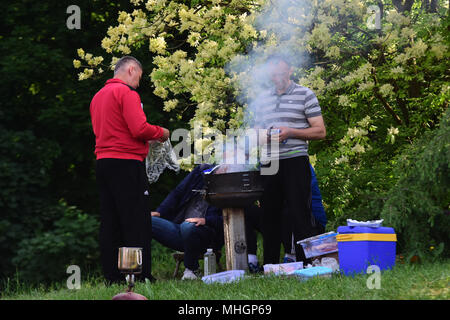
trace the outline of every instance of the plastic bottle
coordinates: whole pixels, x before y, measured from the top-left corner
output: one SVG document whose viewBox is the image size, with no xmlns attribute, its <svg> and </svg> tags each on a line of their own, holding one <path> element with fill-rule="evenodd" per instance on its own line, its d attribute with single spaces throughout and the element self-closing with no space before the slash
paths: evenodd
<svg viewBox="0 0 450 320">
<path fill-rule="evenodd" d="M 207 276 L 216 273 L 216 258 L 215 254 L 211 248 L 208 248 L 205 254 L 204 255 L 204 276 Z"/>
<path fill-rule="evenodd" d="M 277 135 L 281 133 L 281 130 L 279 129 L 270 129 L 270 135 Z M 281 141 L 282 144 L 284 144 L 288 141 L 286 140 Z"/>
</svg>

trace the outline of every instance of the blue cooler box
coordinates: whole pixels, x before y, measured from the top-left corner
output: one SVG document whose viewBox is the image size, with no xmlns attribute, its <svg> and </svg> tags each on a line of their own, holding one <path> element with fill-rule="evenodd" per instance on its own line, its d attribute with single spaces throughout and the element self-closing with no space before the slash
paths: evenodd
<svg viewBox="0 0 450 320">
<path fill-rule="evenodd" d="M 390 269 L 395 265 L 396 251 L 396 235 L 393 228 L 385 227 L 379 227 L 375 228 L 371 227 L 349 226 L 340 226 L 337 230 L 338 234 L 336 238 L 338 245 L 339 267 L 344 274 L 361 273 L 365 273 L 369 265 L 377 265 L 381 270 Z"/>
</svg>

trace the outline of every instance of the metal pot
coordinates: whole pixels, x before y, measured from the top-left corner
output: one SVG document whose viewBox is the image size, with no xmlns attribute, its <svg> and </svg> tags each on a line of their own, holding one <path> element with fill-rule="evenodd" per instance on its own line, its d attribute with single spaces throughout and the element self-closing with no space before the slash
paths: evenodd
<svg viewBox="0 0 450 320">
<path fill-rule="evenodd" d="M 142 248 L 136 247 L 120 247 L 118 255 L 118 268 L 122 273 L 131 274 L 138 274 L 142 272 Z"/>
</svg>

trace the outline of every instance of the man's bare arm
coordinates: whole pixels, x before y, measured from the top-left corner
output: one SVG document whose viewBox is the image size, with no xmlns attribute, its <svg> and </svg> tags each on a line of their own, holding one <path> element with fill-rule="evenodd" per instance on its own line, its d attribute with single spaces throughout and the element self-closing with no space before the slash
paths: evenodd
<svg viewBox="0 0 450 320">
<path fill-rule="evenodd" d="M 322 116 L 318 116 L 307 119 L 310 125 L 309 128 L 302 129 L 298 129 L 286 127 L 280 127 L 279 141 L 283 141 L 290 138 L 292 139 L 311 140 L 320 140 L 325 138 L 326 134 L 326 130 L 323 118 Z"/>
</svg>

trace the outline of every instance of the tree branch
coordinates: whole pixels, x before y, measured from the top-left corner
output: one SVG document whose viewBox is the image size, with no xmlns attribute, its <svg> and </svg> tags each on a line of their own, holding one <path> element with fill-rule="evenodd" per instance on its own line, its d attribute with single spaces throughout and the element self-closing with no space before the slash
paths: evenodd
<svg viewBox="0 0 450 320">
<path fill-rule="evenodd" d="M 373 79 L 375 83 L 375 87 L 374 85 L 373 90 L 375 96 L 382 104 L 386 110 L 393 118 L 398 125 L 402 125 L 402 121 L 398 115 L 395 112 L 388 102 L 381 94 L 379 91 L 378 85 L 379 85 L 375 72 L 375 68 L 372 68 L 371 74 Z"/>
<path fill-rule="evenodd" d="M 413 4 L 414 4 L 414 0 L 392 0 L 393 5 L 395 6 L 400 13 L 402 13 L 406 11 L 410 11 Z"/>
<path fill-rule="evenodd" d="M 392 80 L 392 82 L 391 82 L 394 88 L 394 92 L 396 93 L 396 100 L 402 112 L 403 118 L 405 121 L 405 123 L 408 127 L 409 125 L 409 112 L 406 103 L 404 99 L 399 97 L 399 92 L 400 90 L 398 86 L 396 81 Z"/>
</svg>

